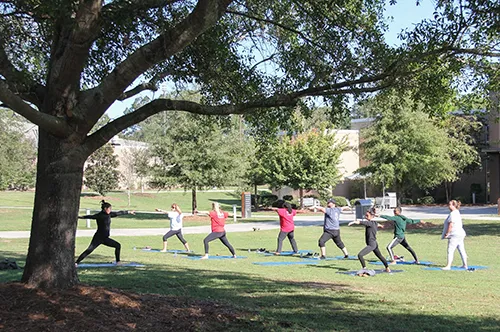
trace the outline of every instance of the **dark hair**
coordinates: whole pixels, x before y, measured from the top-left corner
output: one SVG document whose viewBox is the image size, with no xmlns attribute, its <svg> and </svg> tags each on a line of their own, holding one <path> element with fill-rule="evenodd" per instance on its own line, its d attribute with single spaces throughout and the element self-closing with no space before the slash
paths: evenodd
<svg viewBox="0 0 500 332">
<path fill-rule="evenodd" d="M 395 207 L 394 210 L 397 211 L 399 212 L 397 213 L 402 213 L 402 209 L 399 205 L 398 207 Z"/>
<path fill-rule="evenodd" d="M 101 200 L 101 209 L 103 210 L 107 208 L 111 207 L 111 204 L 105 201 L 106 200 Z"/>
<path fill-rule="evenodd" d="M 283 207 L 287 209 L 288 213 L 290 213 L 291 215 L 292 211 L 292 207 L 290 203 L 289 202 L 285 202 L 284 204 L 283 202 Z"/>
</svg>

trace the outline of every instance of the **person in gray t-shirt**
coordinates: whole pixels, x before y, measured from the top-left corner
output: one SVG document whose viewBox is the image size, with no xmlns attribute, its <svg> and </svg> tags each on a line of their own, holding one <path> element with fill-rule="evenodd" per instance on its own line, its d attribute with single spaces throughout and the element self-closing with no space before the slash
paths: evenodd
<svg viewBox="0 0 500 332">
<path fill-rule="evenodd" d="M 334 199 L 330 198 L 327 202 L 327 208 L 319 207 L 311 207 L 308 209 L 316 209 L 324 213 L 324 229 L 323 233 L 318 242 L 321 252 L 320 259 L 326 259 L 326 242 L 332 238 L 337 247 L 341 249 L 344 254 L 344 258 L 348 258 L 348 252 L 344 244 L 341 239 L 340 234 L 340 226 L 339 221 L 342 208 L 336 207 L 336 203 Z"/>
</svg>

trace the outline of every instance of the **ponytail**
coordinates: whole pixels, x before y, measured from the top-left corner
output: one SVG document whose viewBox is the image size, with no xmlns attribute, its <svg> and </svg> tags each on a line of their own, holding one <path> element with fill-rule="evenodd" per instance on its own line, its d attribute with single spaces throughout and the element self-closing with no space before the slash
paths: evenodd
<svg viewBox="0 0 500 332">
<path fill-rule="evenodd" d="M 287 209 L 288 213 L 291 214 L 292 212 L 292 207 L 290 203 L 286 202 L 283 205 L 283 207 Z"/>
<path fill-rule="evenodd" d="M 218 202 L 214 202 L 213 204 L 212 202 L 212 207 L 214 211 L 218 214 L 220 214 L 220 206 Z"/>
<path fill-rule="evenodd" d="M 101 209 L 104 210 L 107 208 L 111 207 L 111 204 L 105 201 L 106 200 L 101 200 Z"/>
<path fill-rule="evenodd" d="M 451 200 L 450 202 L 457 210 L 460 209 L 461 203 L 459 200 Z"/>
<path fill-rule="evenodd" d="M 172 206 L 173 209 L 180 214 L 182 213 L 182 212 L 179 206 L 175 203 L 173 203 Z"/>
</svg>

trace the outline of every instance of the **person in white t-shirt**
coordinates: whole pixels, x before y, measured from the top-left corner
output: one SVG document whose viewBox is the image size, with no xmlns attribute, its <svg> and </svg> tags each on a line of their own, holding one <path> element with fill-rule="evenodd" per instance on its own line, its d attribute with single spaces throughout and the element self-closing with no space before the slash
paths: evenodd
<svg viewBox="0 0 500 332">
<path fill-rule="evenodd" d="M 451 200 L 448 205 L 451 212 L 450 213 L 444 223 L 442 235 L 441 239 L 448 239 L 447 258 L 447 265 L 441 269 L 446 270 L 450 270 L 452 265 L 455 250 L 458 249 L 462 259 L 463 264 L 461 268 L 468 269 L 467 256 L 464 244 L 466 233 L 463 227 L 462 219 L 459 210 L 461 204 L 460 201 L 455 200 Z"/>
<path fill-rule="evenodd" d="M 182 234 L 182 228 L 183 216 L 182 212 L 180 208 L 177 204 L 173 203 L 171 207 L 171 211 L 167 211 L 159 209 L 155 209 L 156 211 L 166 213 L 170 221 L 170 229 L 163 237 L 163 248 L 161 252 L 167 252 L 167 239 L 173 236 L 176 235 L 177 237 L 185 247 L 186 251 L 190 251 L 189 246 L 187 242 L 184 238 Z"/>
</svg>

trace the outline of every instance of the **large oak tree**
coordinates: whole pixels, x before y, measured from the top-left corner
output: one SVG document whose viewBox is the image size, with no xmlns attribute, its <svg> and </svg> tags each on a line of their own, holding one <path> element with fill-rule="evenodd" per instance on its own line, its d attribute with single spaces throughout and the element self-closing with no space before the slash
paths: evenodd
<svg viewBox="0 0 500 332">
<path fill-rule="evenodd" d="M 322 97 L 335 108 L 346 100 L 342 96 L 380 90 L 388 86 L 414 87 L 424 101 L 433 102 L 451 88 L 450 81 L 464 67 L 479 64 L 475 69 L 485 72 L 489 70 L 489 57 L 498 56 L 498 1 L 438 1 L 435 19 L 424 22 L 402 36 L 406 41 L 397 48 L 391 48 L 384 41 L 383 0 L 271 0 L 267 1 L 205 0 L 56 0 L 52 1 L 0 0 L 0 102 L 40 127 L 39 137 L 36 191 L 28 256 L 22 280 L 35 287 L 64 288 L 78 283 L 74 260 L 75 237 L 84 163 L 88 156 L 121 131 L 161 111 L 179 110 L 208 115 L 245 114 L 246 120 L 264 130 L 267 125 L 282 125 L 298 103 L 304 103 L 304 96 Z M 184 100 L 156 99 L 92 132 L 92 128 L 114 101 L 129 98 L 146 89 L 154 89 L 164 80 L 181 87 L 185 85 L 196 86 L 205 99 L 200 103 Z"/>
</svg>

